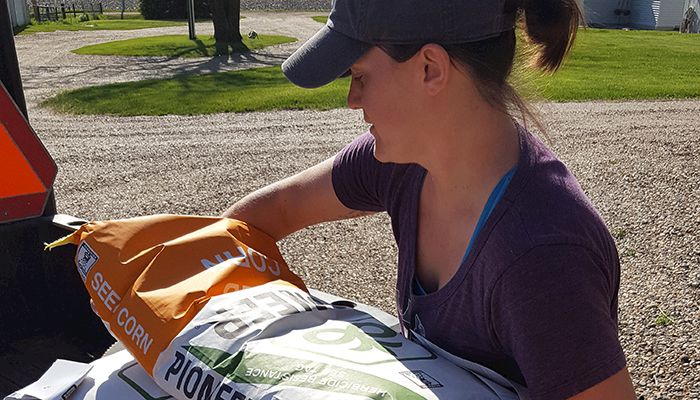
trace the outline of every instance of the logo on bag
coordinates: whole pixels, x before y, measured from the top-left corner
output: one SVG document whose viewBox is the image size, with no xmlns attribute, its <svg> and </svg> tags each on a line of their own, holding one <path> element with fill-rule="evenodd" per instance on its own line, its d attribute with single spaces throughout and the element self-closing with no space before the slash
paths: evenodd
<svg viewBox="0 0 700 400">
<path fill-rule="evenodd" d="M 410 371 L 404 371 L 399 373 L 407 378 L 415 384 L 420 387 L 426 389 L 430 389 L 444 387 L 441 383 L 426 373 L 420 370 L 414 370 Z"/>
<path fill-rule="evenodd" d="M 88 273 L 99 259 L 99 256 L 90 247 L 87 243 L 84 242 L 80 244 L 77 252 L 76 263 L 78 269 L 83 281 L 85 281 Z"/>
</svg>

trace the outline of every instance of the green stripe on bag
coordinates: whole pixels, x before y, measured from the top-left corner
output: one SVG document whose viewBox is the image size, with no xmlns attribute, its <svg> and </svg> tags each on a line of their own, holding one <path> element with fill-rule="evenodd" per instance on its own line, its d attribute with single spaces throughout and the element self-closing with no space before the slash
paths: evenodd
<svg viewBox="0 0 700 400">
<path fill-rule="evenodd" d="M 279 385 L 308 388 L 322 391 L 363 396 L 376 400 L 400 399 L 405 400 L 426 400 L 426 398 L 399 384 L 362 372 L 328 364 L 262 353 L 255 353 L 242 351 L 235 354 L 231 354 L 214 348 L 198 346 L 183 347 L 191 354 L 217 373 L 235 383 L 261 384 L 274 386 Z"/>
</svg>

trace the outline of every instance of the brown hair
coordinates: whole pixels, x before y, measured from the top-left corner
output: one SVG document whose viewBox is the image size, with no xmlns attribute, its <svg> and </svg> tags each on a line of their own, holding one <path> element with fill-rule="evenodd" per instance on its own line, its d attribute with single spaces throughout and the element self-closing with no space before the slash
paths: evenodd
<svg viewBox="0 0 700 400">
<path fill-rule="evenodd" d="M 452 59 L 470 72 L 481 95 L 494 107 L 508 114 L 518 113 L 523 122 L 530 120 L 544 133 L 543 127 L 536 115 L 528 106 L 508 80 L 514 65 L 516 50 L 516 30 L 509 30 L 495 37 L 475 42 L 456 44 L 442 44 Z M 530 56 L 530 65 L 545 72 L 554 72 L 559 68 L 573 44 L 579 24 L 583 22 L 583 16 L 576 0 L 506 0 L 504 13 L 518 12 L 518 24 L 524 31 L 527 43 L 526 48 Z M 383 44 L 378 46 L 398 62 L 403 62 L 414 56 L 424 44 L 401 45 Z"/>
</svg>

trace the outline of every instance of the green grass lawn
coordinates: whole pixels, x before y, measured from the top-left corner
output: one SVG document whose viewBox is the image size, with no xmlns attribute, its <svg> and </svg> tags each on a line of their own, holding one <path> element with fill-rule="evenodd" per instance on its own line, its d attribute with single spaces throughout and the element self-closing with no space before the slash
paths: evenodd
<svg viewBox="0 0 700 400">
<path fill-rule="evenodd" d="M 325 24 L 326 24 L 328 17 L 329 16 L 313 16 L 312 19 L 320 23 Z"/>
<path fill-rule="evenodd" d="M 633 32 L 589 29 L 580 33 L 578 42 L 570 58 L 559 72 L 552 77 L 530 72 L 515 79 L 525 82 L 524 88 L 538 99 L 558 101 L 695 98 L 700 98 L 700 75 L 697 64 L 700 57 L 700 35 L 682 35 L 672 32 L 637 31 Z M 299 89 L 287 82 L 278 67 L 195 76 L 188 75 L 169 79 L 141 81 L 86 88 L 63 93 L 45 103 L 61 111 L 86 114 L 148 115 L 179 114 L 198 114 L 279 109 L 327 109 L 345 106 L 348 81 L 344 79 L 322 88 L 313 90 Z"/>
<path fill-rule="evenodd" d="M 122 19 L 120 11 L 106 11 L 100 16 L 104 19 L 118 20 L 125 19 L 138 19 L 143 20 L 144 18 L 139 12 L 129 11 L 125 11 Z"/>
<path fill-rule="evenodd" d="M 589 29 L 579 33 L 574 49 L 562 69 L 552 76 L 540 77 L 533 76 L 532 86 L 537 94 L 546 99 L 557 101 L 647 99 L 700 98 L 700 35 L 680 34 L 676 32 L 606 30 Z"/>
<path fill-rule="evenodd" d="M 77 54 L 93 55 L 138 56 L 194 57 L 210 57 L 215 55 L 215 39 L 211 36 L 201 36 L 193 42 L 187 35 L 162 35 L 115 41 L 86 46 L 72 51 Z M 240 51 L 259 49 L 267 46 L 292 42 L 298 40 L 291 37 L 272 35 L 258 35 L 255 39 L 243 38 L 244 47 Z"/>
<path fill-rule="evenodd" d="M 34 22 L 21 30 L 18 34 L 25 35 L 41 32 L 52 32 L 60 30 L 67 31 L 106 30 L 129 30 L 173 26 L 186 25 L 186 22 L 180 21 L 145 20 L 138 14 L 129 14 L 125 15 L 125 19 L 112 19 L 116 16 L 112 14 L 101 19 L 96 19 L 85 21 L 81 21 L 77 18 L 71 18 L 61 21 L 51 21 L 39 23 Z"/>
<path fill-rule="evenodd" d="M 342 107 L 345 103 L 345 98 L 349 85 L 349 79 L 345 78 L 319 89 L 310 90 L 298 88 L 287 81 L 279 67 L 266 67 L 256 69 L 201 75 L 190 75 L 162 80 L 149 80 L 85 88 L 63 93 L 46 101 L 44 104 L 60 111 L 82 114 L 151 115 L 180 114 L 204 114 L 216 112 L 240 112 L 277 109 L 328 109 Z"/>
</svg>

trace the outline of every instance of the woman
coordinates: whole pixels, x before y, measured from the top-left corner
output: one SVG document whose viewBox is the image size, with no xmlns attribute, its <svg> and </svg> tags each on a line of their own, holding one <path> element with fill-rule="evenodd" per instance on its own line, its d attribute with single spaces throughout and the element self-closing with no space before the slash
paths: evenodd
<svg viewBox="0 0 700 400">
<path fill-rule="evenodd" d="M 319 87 L 349 72 L 352 76 L 348 99 L 349 108 L 362 110 L 371 128 L 334 157 L 299 174 L 252 193 L 232 206 L 224 215 L 252 223 L 277 239 L 315 223 L 388 211 L 399 249 L 397 305 L 404 335 L 419 334 L 453 354 L 480 363 L 526 386 L 532 399 L 633 399 L 635 395 L 617 334 L 617 296 L 619 285 L 619 262 L 614 243 L 603 222 L 569 171 L 543 144 L 515 121 L 512 114 L 529 115 L 526 107 L 507 81 L 515 58 L 515 16 L 522 16 L 528 39 L 537 47 L 534 65 L 549 72 L 557 69 L 571 46 L 582 14 L 574 0 L 435 0 L 335 0 L 328 24 L 283 64 L 283 71 L 292 82 L 303 87 Z"/>
</svg>

